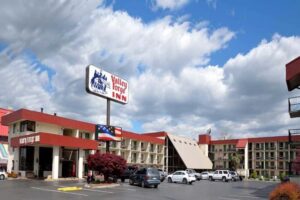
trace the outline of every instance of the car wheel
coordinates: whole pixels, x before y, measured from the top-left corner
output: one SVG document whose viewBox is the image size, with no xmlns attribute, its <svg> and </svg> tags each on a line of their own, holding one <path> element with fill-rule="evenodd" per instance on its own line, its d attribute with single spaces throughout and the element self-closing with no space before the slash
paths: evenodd
<svg viewBox="0 0 300 200">
<path fill-rule="evenodd" d="M 188 183 L 186 178 L 184 178 L 182 182 L 183 184 L 187 184 Z"/>
<path fill-rule="evenodd" d="M 133 180 L 129 179 L 129 184 L 132 185 L 133 185 Z"/>
<path fill-rule="evenodd" d="M 4 180 L 5 178 L 5 176 L 4 175 L 0 175 L 0 180 Z"/>
<path fill-rule="evenodd" d="M 222 177 L 222 181 L 225 182 L 226 181 L 226 177 Z"/>
<path fill-rule="evenodd" d="M 171 178 L 169 176 L 168 181 L 168 183 L 172 183 L 173 182 Z"/>
</svg>

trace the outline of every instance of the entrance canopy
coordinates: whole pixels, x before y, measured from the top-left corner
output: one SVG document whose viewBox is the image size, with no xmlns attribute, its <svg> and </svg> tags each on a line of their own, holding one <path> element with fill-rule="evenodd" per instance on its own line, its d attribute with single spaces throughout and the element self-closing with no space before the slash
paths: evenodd
<svg viewBox="0 0 300 200">
<path fill-rule="evenodd" d="M 57 134 L 38 132 L 40 133 L 35 133 L 23 136 L 22 136 L 11 138 L 11 145 L 12 147 L 16 147 L 32 145 L 36 144 L 52 146 L 61 146 L 66 147 L 83 149 L 92 150 L 97 150 L 98 144 L 98 142 L 94 140 L 84 139 L 67 136 L 57 135 Z"/>
</svg>

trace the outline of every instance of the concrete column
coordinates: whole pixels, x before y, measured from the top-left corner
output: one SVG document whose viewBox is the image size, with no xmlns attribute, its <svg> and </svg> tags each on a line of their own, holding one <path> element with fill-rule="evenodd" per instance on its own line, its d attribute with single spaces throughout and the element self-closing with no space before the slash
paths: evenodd
<svg viewBox="0 0 300 200">
<path fill-rule="evenodd" d="M 77 130 L 79 129 L 75 130 L 75 137 L 78 138 L 79 138 L 80 134 L 79 135 L 79 130 Z"/>
<path fill-rule="evenodd" d="M 57 146 L 53 146 L 53 154 L 52 169 L 52 179 L 58 179 L 59 169 L 59 149 L 61 149 Z"/>
<path fill-rule="evenodd" d="M 14 148 L 14 168 L 13 172 L 17 174 L 19 173 L 19 148 Z"/>
<path fill-rule="evenodd" d="M 248 154 L 248 143 L 247 141 L 244 151 L 244 163 L 245 177 L 248 177 L 249 176 L 249 172 L 248 161 L 249 161 Z"/>
<path fill-rule="evenodd" d="M 78 154 L 80 155 L 78 155 L 77 170 L 77 175 L 79 179 L 83 178 L 83 173 L 84 169 L 83 166 L 83 162 L 84 150 L 80 149 L 79 148 Z"/>
<path fill-rule="evenodd" d="M 35 146 L 34 149 L 34 173 L 37 177 L 38 176 L 39 168 L 39 146 Z"/>
<path fill-rule="evenodd" d="M 14 154 L 12 150 L 14 148 L 9 147 L 8 150 L 8 156 L 7 171 L 9 173 L 13 172 L 12 171 L 13 162 L 12 162 L 14 159 Z"/>
</svg>

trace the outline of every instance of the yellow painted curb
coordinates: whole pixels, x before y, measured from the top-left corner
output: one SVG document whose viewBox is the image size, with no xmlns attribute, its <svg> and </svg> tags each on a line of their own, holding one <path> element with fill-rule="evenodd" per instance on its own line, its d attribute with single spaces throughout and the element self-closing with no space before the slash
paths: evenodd
<svg viewBox="0 0 300 200">
<path fill-rule="evenodd" d="M 83 190 L 82 189 L 81 187 L 64 187 L 62 188 L 58 188 L 57 190 L 66 192 L 71 191 Z"/>
</svg>

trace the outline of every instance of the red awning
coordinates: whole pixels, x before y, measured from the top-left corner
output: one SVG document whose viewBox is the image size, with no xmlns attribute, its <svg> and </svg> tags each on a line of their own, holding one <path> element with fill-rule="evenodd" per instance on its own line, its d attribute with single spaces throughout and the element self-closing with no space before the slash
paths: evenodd
<svg viewBox="0 0 300 200">
<path fill-rule="evenodd" d="M 236 148 L 245 148 L 247 143 L 248 143 L 248 139 L 239 139 L 237 143 Z"/>
<path fill-rule="evenodd" d="M 27 135 L 18 137 L 11 138 L 11 146 L 14 147 L 26 146 L 35 144 L 53 146 L 60 146 L 74 148 L 84 149 L 93 150 L 97 150 L 98 144 L 98 142 L 94 140 L 84 139 L 67 136 L 60 135 L 48 133 L 35 133 Z"/>
</svg>

